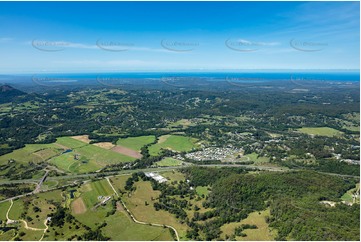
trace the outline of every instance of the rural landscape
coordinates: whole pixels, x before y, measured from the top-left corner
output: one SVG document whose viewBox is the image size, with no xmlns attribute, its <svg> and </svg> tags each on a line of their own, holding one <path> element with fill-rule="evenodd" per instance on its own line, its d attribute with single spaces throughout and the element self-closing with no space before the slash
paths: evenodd
<svg viewBox="0 0 361 242">
<path fill-rule="evenodd" d="M 10 97 L 12 102 L 3 101 L 1 105 L 1 179 L 0 183 L 1 209 L 1 240 L 289 240 L 357 240 L 359 236 L 359 128 L 360 124 L 358 86 L 355 82 L 336 84 L 329 82 L 330 87 L 325 93 L 321 84 L 312 83 L 307 92 L 296 92 L 297 85 L 288 81 L 259 84 L 259 88 L 240 87 L 218 82 L 218 92 L 207 85 L 198 90 L 192 87 L 181 88 L 165 85 L 161 88 L 142 90 L 142 86 L 117 88 L 100 86 L 91 89 L 67 90 L 66 86 L 43 92 L 28 94 L 9 86 L 2 86 L 2 95 Z M 160 80 L 153 85 L 162 85 Z M 269 86 L 267 94 L 263 88 Z M 259 92 L 266 94 L 259 98 Z M 325 104 L 332 101 L 332 107 Z"/>
<path fill-rule="evenodd" d="M 0 2 L 0 55 L 7 58 L 0 58 L 0 241 L 327 241 L 360 241 L 360 131 L 359 2 L 137 2 L 40 2 L 20 3 Z"/>
</svg>

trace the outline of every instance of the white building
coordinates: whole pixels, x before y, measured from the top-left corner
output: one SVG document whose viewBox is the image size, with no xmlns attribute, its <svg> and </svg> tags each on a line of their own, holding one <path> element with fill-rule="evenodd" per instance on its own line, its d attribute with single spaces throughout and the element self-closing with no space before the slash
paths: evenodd
<svg viewBox="0 0 361 242">
<path fill-rule="evenodd" d="M 167 181 L 167 179 L 160 175 L 152 172 L 143 173 L 146 174 L 144 175 L 155 180 L 159 183 L 162 183 Z"/>
</svg>

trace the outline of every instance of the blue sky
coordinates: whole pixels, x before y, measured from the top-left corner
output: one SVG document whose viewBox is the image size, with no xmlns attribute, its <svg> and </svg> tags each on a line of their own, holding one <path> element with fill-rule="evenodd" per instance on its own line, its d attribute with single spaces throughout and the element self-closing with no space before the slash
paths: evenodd
<svg viewBox="0 0 361 242">
<path fill-rule="evenodd" d="M 105 2 L 0 2 L 0 73 L 80 72 L 154 71 L 221 70 L 264 69 L 359 69 L 360 61 L 359 2 Z"/>
</svg>

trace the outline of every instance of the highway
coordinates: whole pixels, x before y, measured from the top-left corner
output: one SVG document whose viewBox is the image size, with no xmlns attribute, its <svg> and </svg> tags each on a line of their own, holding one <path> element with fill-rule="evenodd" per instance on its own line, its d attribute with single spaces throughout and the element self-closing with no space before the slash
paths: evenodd
<svg viewBox="0 0 361 242">
<path fill-rule="evenodd" d="M 74 180 L 78 179 L 82 181 L 89 180 L 100 175 L 110 177 L 122 175 L 129 175 L 135 172 L 162 172 L 172 170 L 179 169 L 192 166 L 207 167 L 234 167 L 275 172 L 300 171 L 302 169 L 291 169 L 283 167 L 261 166 L 252 165 L 230 164 L 219 164 L 199 165 L 194 165 L 179 166 L 165 167 L 149 168 L 128 170 L 117 171 L 85 174 L 67 175 L 48 177 L 49 170 L 45 170 L 46 172 L 44 176 L 39 180 L 30 179 L 20 180 L 12 180 L 0 181 L 0 185 L 9 184 L 29 183 L 33 183 L 37 184 L 37 185 L 34 191 L 29 193 L 20 195 L 13 197 L 0 201 L 0 203 L 22 197 L 29 195 L 35 194 L 41 191 L 41 186 L 45 179 L 50 180 Z M 345 175 L 341 174 L 322 172 L 318 172 L 323 174 L 336 176 L 343 177 L 355 178 L 359 178 L 359 176 Z M 55 188 L 48 190 L 52 190 L 73 185 L 74 183 Z"/>
</svg>

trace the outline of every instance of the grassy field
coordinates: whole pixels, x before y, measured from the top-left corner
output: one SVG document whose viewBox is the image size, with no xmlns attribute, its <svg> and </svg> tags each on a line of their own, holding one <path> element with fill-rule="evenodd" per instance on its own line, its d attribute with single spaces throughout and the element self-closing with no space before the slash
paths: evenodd
<svg viewBox="0 0 361 242">
<path fill-rule="evenodd" d="M 197 186 L 196 189 L 196 193 L 200 196 L 204 195 L 205 196 L 209 194 L 209 191 L 207 186 Z"/>
<path fill-rule="evenodd" d="M 155 163 L 156 165 L 161 167 L 168 166 L 178 166 L 182 165 L 183 162 L 179 160 L 169 157 L 167 157 L 162 160 Z"/>
<path fill-rule="evenodd" d="M 57 142 L 63 146 L 67 147 L 73 151 L 71 151 L 60 155 L 48 161 L 57 166 L 57 167 L 61 169 L 73 173 L 85 173 L 99 170 L 100 169 L 109 164 L 113 164 L 121 162 L 129 162 L 134 160 L 134 158 L 109 150 L 101 148 L 97 146 L 93 145 L 68 137 L 62 137 L 58 138 Z"/>
<path fill-rule="evenodd" d="M 79 214 L 72 214 L 75 218 L 85 225 L 90 227 L 90 228 L 94 229 L 103 222 L 106 217 L 106 214 L 112 210 L 111 204 L 108 202 L 105 206 L 101 206 L 97 207 L 98 208 L 94 210 L 88 209 L 85 213 Z"/>
<path fill-rule="evenodd" d="M 15 228 L 7 231 L 5 232 L 1 230 L 1 227 L 0 229 L 0 241 L 9 241 L 14 240 L 12 239 L 16 236 L 17 232 Z"/>
<path fill-rule="evenodd" d="M 269 158 L 267 157 L 258 157 L 258 154 L 254 153 L 250 153 L 252 154 L 245 155 L 244 157 L 248 157 L 250 161 L 254 161 L 256 163 L 265 163 L 269 162 Z M 247 159 L 248 158 L 243 158 L 241 159 L 246 161 Z"/>
<path fill-rule="evenodd" d="M 53 241 L 55 240 L 64 241 L 68 240 L 71 236 L 77 235 L 81 235 L 85 233 L 86 231 L 84 227 L 78 222 L 76 222 L 71 223 L 65 222 L 63 227 L 56 227 L 56 229 L 50 228 L 49 230 L 50 232 L 45 235 L 43 241 Z M 77 225 L 79 228 L 74 227 Z M 55 232 L 57 232 L 57 235 L 55 235 Z"/>
<path fill-rule="evenodd" d="M 182 128 L 186 128 L 192 126 L 193 126 L 197 125 L 190 120 L 188 119 L 182 119 L 180 120 L 179 120 L 175 122 L 170 123 L 167 125 L 167 129 L 170 130 Z"/>
<path fill-rule="evenodd" d="M 326 127 L 305 127 L 298 129 L 298 131 L 307 134 L 312 135 L 325 136 L 327 137 L 340 136 L 343 134 L 342 132 L 332 128 Z"/>
<path fill-rule="evenodd" d="M 34 199 L 29 207 L 27 216 L 26 220 L 28 224 L 28 226 L 41 229 L 45 229 L 44 221 L 47 217 L 47 215 L 51 213 L 56 211 L 55 206 L 47 203 L 46 201 L 39 199 Z M 36 206 L 42 210 L 38 212 L 36 212 L 33 210 Z M 31 221 L 27 218 L 31 217 Z"/>
<path fill-rule="evenodd" d="M 110 196 L 114 194 L 114 192 L 108 183 L 107 180 L 103 179 L 104 180 L 94 181 L 96 182 L 87 183 L 82 186 L 80 190 L 81 194 L 81 198 L 82 198 L 88 210 L 89 209 L 90 209 L 100 202 L 98 199 L 98 196 Z"/>
<path fill-rule="evenodd" d="M 148 136 L 130 137 L 126 138 L 117 140 L 117 145 L 123 146 L 131 149 L 136 151 L 140 151 L 140 150 L 144 145 L 149 144 L 155 141 L 155 136 L 152 135 Z"/>
<path fill-rule="evenodd" d="M 25 228 L 22 222 L 22 225 L 19 231 L 18 230 L 18 234 L 24 231 L 25 235 L 20 237 L 22 239 L 20 240 L 29 241 L 39 241 L 43 234 L 43 231 L 37 231 L 26 229 Z"/>
<path fill-rule="evenodd" d="M 9 218 L 15 220 L 16 220 L 20 219 L 20 215 L 21 215 L 24 209 L 24 205 L 22 200 L 20 199 L 18 199 L 12 202 L 14 203 L 9 213 Z"/>
<path fill-rule="evenodd" d="M 97 165 L 92 162 L 88 162 L 84 164 L 80 161 L 74 159 L 74 152 L 70 152 L 61 155 L 50 160 L 50 162 L 60 169 L 69 172 L 74 172 L 72 173 L 78 172 L 79 174 L 82 170 L 84 172 L 88 171 L 92 171 L 100 169 L 100 166 Z"/>
<path fill-rule="evenodd" d="M 84 156 L 92 160 L 95 160 L 98 164 L 102 165 L 111 164 L 122 162 L 127 162 L 132 161 L 135 159 L 134 158 L 123 155 L 113 151 L 104 149 L 93 145 L 89 145 L 75 150 L 75 151 Z"/>
<path fill-rule="evenodd" d="M 123 209 L 119 209 L 115 214 L 110 216 L 105 219 L 107 226 L 102 229 L 103 233 L 105 234 L 113 240 L 118 241 L 169 241 L 173 240 L 168 228 L 157 227 L 146 225 L 137 224 L 131 220 Z"/>
<path fill-rule="evenodd" d="M 72 215 L 78 219 L 82 223 L 94 229 L 98 225 L 103 222 L 105 218 L 107 213 L 112 210 L 111 203 L 109 200 L 105 205 L 99 206 L 95 209 L 95 205 L 102 201 L 97 198 L 100 196 L 110 196 L 114 194 L 114 192 L 108 183 L 106 179 L 97 181 L 94 182 L 83 184 L 79 190 L 80 196 L 73 201 L 71 205 Z M 74 208 L 75 201 L 78 199 L 82 199 L 85 206 L 85 210 L 80 213 L 75 213 Z"/>
<path fill-rule="evenodd" d="M 183 173 L 176 171 L 172 170 L 174 171 L 170 171 L 162 172 L 160 174 L 167 179 L 170 184 L 173 181 L 184 181 L 185 179 L 185 177 Z"/>
<path fill-rule="evenodd" d="M 242 232 L 248 236 L 244 237 L 239 237 L 241 236 L 236 237 L 236 240 L 251 241 L 269 241 L 274 240 L 275 236 L 275 231 L 271 231 L 269 227 L 265 220 L 266 216 L 269 216 L 269 209 L 260 212 L 256 212 L 250 213 L 248 217 L 240 222 L 236 223 L 231 223 L 223 225 L 221 228 L 223 238 L 225 238 L 225 235 L 229 235 L 229 236 L 234 233 L 234 229 L 239 226 L 243 224 L 248 224 L 255 225 L 259 228 L 255 229 L 247 229 Z"/>
<path fill-rule="evenodd" d="M 88 145 L 87 143 L 83 142 L 73 138 L 69 137 L 60 137 L 59 139 L 58 137 L 56 143 L 66 147 L 70 149 L 72 149 L 82 147 Z"/>
<path fill-rule="evenodd" d="M 63 199 L 62 195 L 61 194 L 61 190 L 52 190 L 54 191 L 50 191 L 43 193 L 41 193 L 37 194 L 37 197 L 41 200 L 46 200 L 44 201 L 52 200 L 57 202 L 61 202 Z"/>
<path fill-rule="evenodd" d="M 160 195 L 160 191 L 155 191 L 153 190 L 149 181 L 142 181 L 135 183 L 136 191 L 130 196 L 132 197 L 123 196 L 124 201 L 129 210 L 131 211 L 137 220 L 144 222 L 152 223 L 165 224 L 173 226 L 177 231 L 181 239 L 185 239 L 185 234 L 188 227 L 186 224 L 181 224 L 175 217 L 175 216 L 163 210 L 156 211 L 154 207 L 154 200 Z M 145 206 L 145 200 L 149 204 Z"/>
<path fill-rule="evenodd" d="M 12 159 L 19 163 L 25 164 L 31 162 L 36 162 L 47 161 L 55 165 L 59 168 L 65 171 L 75 173 L 84 173 L 98 170 L 106 165 L 122 162 L 129 162 L 135 160 L 134 158 L 109 150 L 98 147 L 75 139 L 70 137 L 61 137 L 57 139 L 56 143 L 50 144 L 29 144 L 22 148 L 0 157 L 0 164 L 7 164 L 8 161 Z M 73 151 L 62 153 L 68 149 Z M 78 155 L 77 159 L 75 159 L 75 155 Z"/>
<path fill-rule="evenodd" d="M 6 213 L 8 209 L 10 206 L 10 202 L 8 201 L 6 202 L 0 203 L 0 220 L 2 221 L 6 221 Z"/>
<path fill-rule="evenodd" d="M 154 156 L 159 154 L 160 150 L 163 149 L 168 149 L 180 152 L 185 151 L 191 151 L 192 149 L 197 147 L 197 139 L 184 136 L 174 135 L 164 135 L 166 136 L 161 136 L 158 141 L 157 144 L 151 145 L 149 148 L 149 154 Z"/>
<path fill-rule="evenodd" d="M 26 219 L 28 226 L 41 229 L 45 229 L 44 221 L 48 216 L 48 215 L 56 210 L 55 206 L 51 204 L 50 200 L 57 202 L 61 202 L 62 200 L 61 194 L 61 190 L 55 190 L 48 192 L 44 193 L 40 193 L 35 196 L 28 197 L 24 197 L 14 202 L 14 204 L 9 215 L 11 219 L 15 219 L 15 216 L 19 217 L 21 213 L 14 215 L 14 210 L 18 210 L 17 206 L 20 206 L 16 203 L 22 200 L 21 207 L 24 201 L 29 201 L 29 205 L 27 211 Z M 38 207 L 38 210 L 34 209 Z"/>
<path fill-rule="evenodd" d="M 342 201 L 348 202 L 352 203 L 354 201 L 352 197 L 353 193 L 360 189 L 360 183 L 357 183 L 356 186 L 356 188 L 353 188 L 349 190 L 341 197 Z M 356 203 L 360 203 L 360 200 L 359 196 L 357 200 L 356 198 Z"/>
<path fill-rule="evenodd" d="M 50 180 L 45 180 L 47 181 L 43 182 L 41 189 L 44 190 L 46 190 L 56 188 L 56 187 L 59 183 L 58 181 Z"/>
<path fill-rule="evenodd" d="M 120 189 L 121 191 L 125 191 L 125 189 L 124 188 L 126 184 L 126 180 L 131 176 L 129 175 L 125 175 L 123 176 L 119 176 L 110 178 L 110 180 L 113 186 L 117 191 L 119 193 Z"/>
<path fill-rule="evenodd" d="M 23 163 L 35 162 L 35 163 L 43 161 L 55 155 L 60 153 L 59 148 L 59 147 L 53 144 L 28 144 L 23 148 L 17 149 L 10 153 L 0 156 L 0 165 L 5 164 L 11 159 L 15 160 L 16 162 Z"/>
</svg>

